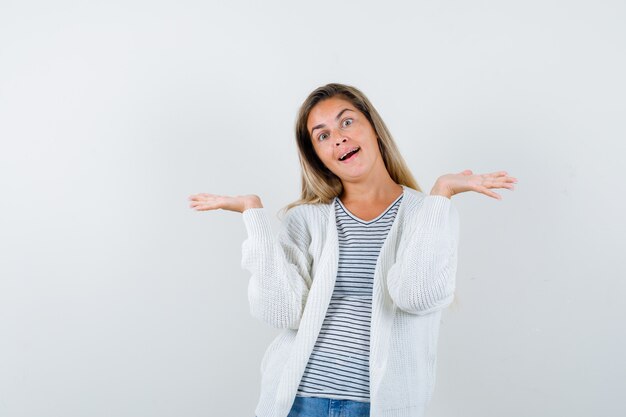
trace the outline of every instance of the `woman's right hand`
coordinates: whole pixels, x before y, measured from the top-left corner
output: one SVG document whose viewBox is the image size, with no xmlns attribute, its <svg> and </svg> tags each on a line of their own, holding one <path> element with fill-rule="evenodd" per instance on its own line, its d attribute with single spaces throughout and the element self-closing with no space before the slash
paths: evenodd
<svg viewBox="0 0 626 417">
<path fill-rule="evenodd" d="M 205 193 L 191 195 L 189 198 L 190 202 L 190 208 L 194 209 L 197 211 L 203 211 L 221 209 L 243 213 L 244 210 L 251 208 L 263 208 L 260 197 L 256 195 L 225 196 Z"/>
</svg>

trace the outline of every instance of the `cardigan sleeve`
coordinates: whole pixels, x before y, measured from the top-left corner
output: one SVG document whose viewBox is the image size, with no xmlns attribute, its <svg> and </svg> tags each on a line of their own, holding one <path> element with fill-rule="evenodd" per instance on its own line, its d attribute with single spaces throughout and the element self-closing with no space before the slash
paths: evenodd
<svg viewBox="0 0 626 417">
<path fill-rule="evenodd" d="M 275 236 L 264 208 L 253 208 L 243 211 L 243 219 L 248 237 L 242 244 L 242 257 L 241 266 L 252 274 L 248 286 L 248 296 L 251 314 L 272 327 L 298 329 L 311 283 L 311 271 L 312 259 L 307 249 L 311 239 L 302 216 L 296 208 L 287 211 L 279 235 Z"/>
<path fill-rule="evenodd" d="M 393 301 L 400 309 L 412 314 L 423 315 L 445 308 L 452 302 L 454 296 L 459 234 L 459 221 L 458 212 L 449 198 L 437 195 L 427 195 L 424 199 L 420 208 L 408 229 L 408 238 L 401 243 L 395 263 L 389 269 L 387 279 L 388 290 Z"/>
</svg>

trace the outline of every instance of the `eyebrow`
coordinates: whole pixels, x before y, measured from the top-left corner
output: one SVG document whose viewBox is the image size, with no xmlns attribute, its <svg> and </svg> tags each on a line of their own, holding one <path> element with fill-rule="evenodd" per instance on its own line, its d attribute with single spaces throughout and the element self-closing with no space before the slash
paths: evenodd
<svg viewBox="0 0 626 417">
<path fill-rule="evenodd" d="M 353 110 L 346 108 L 345 108 L 338 113 L 335 119 L 338 120 L 345 111 L 353 111 Z M 312 136 L 314 130 L 320 128 L 325 127 L 325 125 L 323 124 L 319 124 L 312 128 L 310 135 Z"/>
</svg>

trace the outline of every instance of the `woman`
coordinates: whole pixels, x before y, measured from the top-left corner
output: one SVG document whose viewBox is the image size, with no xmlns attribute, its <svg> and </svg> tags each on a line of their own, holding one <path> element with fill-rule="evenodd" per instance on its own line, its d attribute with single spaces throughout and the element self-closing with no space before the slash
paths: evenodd
<svg viewBox="0 0 626 417">
<path fill-rule="evenodd" d="M 498 199 L 500 195 L 490 190 L 500 188 L 513 189 L 516 179 L 504 172 L 476 175 L 469 170 L 439 177 L 429 194 L 422 193 L 406 165 L 382 119 L 366 97 L 356 88 L 340 84 L 328 84 L 313 91 L 301 106 L 296 126 L 296 134 L 302 171 L 302 198 L 288 206 L 280 234 L 275 238 L 259 196 L 254 195 L 226 196 L 199 194 L 190 197 L 191 207 L 197 210 L 223 209 L 241 212 L 248 236 L 242 246 L 242 266 L 252 273 L 248 289 L 251 314 L 283 332 L 268 347 L 261 363 L 262 383 L 260 399 L 255 411 L 257 417 L 310 417 L 338 415 L 347 417 L 422 416 L 430 399 L 435 382 L 436 348 L 441 310 L 451 303 L 454 294 L 458 243 L 458 214 L 451 202 L 451 196 L 471 190 Z"/>
</svg>

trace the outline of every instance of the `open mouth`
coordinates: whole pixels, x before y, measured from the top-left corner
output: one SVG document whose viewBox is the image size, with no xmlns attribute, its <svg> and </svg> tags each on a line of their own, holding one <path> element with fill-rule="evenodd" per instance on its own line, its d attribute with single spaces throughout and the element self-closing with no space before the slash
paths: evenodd
<svg viewBox="0 0 626 417">
<path fill-rule="evenodd" d="M 340 161 L 346 161 L 353 157 L 355 154 L 359 152 L 360 148 L 361 147 L 357 147 L 346 153 L 339 158 Z"/>
</svg>

